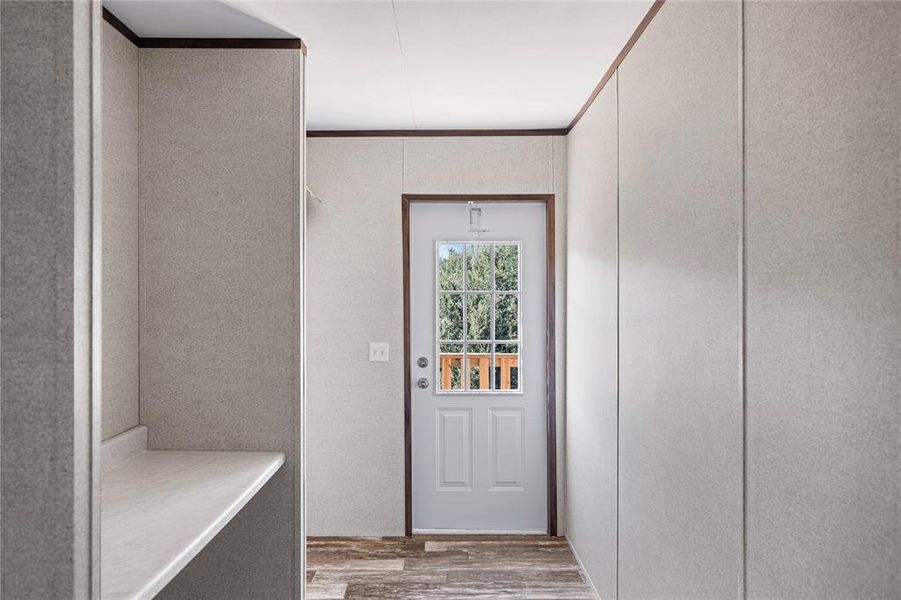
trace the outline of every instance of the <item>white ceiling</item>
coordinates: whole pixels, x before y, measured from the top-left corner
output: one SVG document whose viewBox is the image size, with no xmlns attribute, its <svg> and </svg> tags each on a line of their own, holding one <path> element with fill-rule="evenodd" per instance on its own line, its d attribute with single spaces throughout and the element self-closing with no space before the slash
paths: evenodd
<svg viewBox="0 0 901 600">
<path fill-rule="evenodd" d="M 171 37 L 224 38 L 257 37 L 268 38 L 291 37 L 291 35 L 255 18 L 251 18 L 243 12 L 227 4 L 211 0 L 103 0 L 101 3 L 140 37 Z"/>
<path fill-rule="evenodd" d="M 652 0 L 604 1 L 480 1 L 401 0 L 346 1 L 226 0 L 225 4 L 208 0 L 104 0 L 104 4 L 141 37 L 284 37 L 286 33 L 303 38 L 308 48 L 306 102 L 308 129 L 565 128 L 651 6 Z"/>
</svg>

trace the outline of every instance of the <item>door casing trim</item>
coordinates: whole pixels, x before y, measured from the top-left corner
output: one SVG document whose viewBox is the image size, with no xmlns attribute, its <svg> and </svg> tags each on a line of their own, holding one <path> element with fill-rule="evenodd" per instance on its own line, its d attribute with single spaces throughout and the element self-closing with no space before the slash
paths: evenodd
<svg viewBox="0 0 901 600">
<path fill-rule="evenodd" d="M 410 265 L 410 207 L 411 203 L 470 202 L 490 203 L 494 202 L 533 203 L 544 203 L 546 208 L 546 400 L 547 498 L 547 534 L 557 536 L 557 473 L 556 440 L 556 301 L 555 286 L 556 282 L 555 261 L 555 194 L 402 194 L 402 243 L 404 346 L 404 423 L 405 467 L 405 536 L 413 536 L 412 517 L 412 438 L 411 401 L 412 395 L 410 285 L 409 269 Z"/>
</svg>

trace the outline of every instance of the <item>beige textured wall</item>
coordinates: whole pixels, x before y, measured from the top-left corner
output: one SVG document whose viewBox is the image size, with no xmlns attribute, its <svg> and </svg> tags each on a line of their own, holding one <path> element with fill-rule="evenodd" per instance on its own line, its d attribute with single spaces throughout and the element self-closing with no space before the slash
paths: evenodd
<svg viewBox="0 0 901 600">
<path fill-rule="evenodd" d="M 617 572 L 611 581 L 596 581 L 604 597 L 894 598 L 901 587 L 901 406 L 898 402 L 900 283 L 899 276 L 899 89 L 901 8 L 896 2 L 684 3 L 668 0 L 618 71 L 619 177 L 619 474 Z M 587 273 L 602 271 L 603 257 L 582 264 L 579 250 L 586 240 L 602 245 L 608 223 L 602 217 L 598 178 L 611 165 L 601 155 L 606 142 L 588 112 L 569 137 L 570 204 L 569 361 L 569 534 L 593 578 L 592 547 L 584 541 L 603 522 L 604 508 L 587 489 L 595 472 L 579 475 L 580 462 L 604 464 L 592 454 L 605 430 L 601 424 L 588 425 L 598 440 L 583 432 L 582 391 L 576 348 L 596 314 L 578 309 L 600 292 L 581 288 Z M 586 213 L 581 199 L 587 190 L 596 190 L 595 214 Z M 610 293 L 610 281 L 596 286 Z"/>
<path fill-rule="evenodd" d="M 561 530 L 565 519 L 563 457 L 564 396 L 563 392 L 565 233 L 565 140 L 561 137 L 509 137 L 501 138 L 312 138 L 308 140 L 309 185 L 324 203 L 311 202 L 308 213 L 307 272 L 307 459 L 307 526 L 310 535 L 403 535 L 404 527 L 403 336 L 400 202 L 402 193 L 555 193 L 557 199 L 558 315 L 558 507 Z M 368 363 L 367 345 L 370 341 L 391 343 L 389 363 Z"/>
<path fill-rule="evenodd" d="M 91 382 L 92 214 L 99 206 L 97 168 L 91 149 L 101 141 L 93 136 L 97 123 L 92 75 L 99 38 L 99 4 L 80 2 L 4 2 L 0 7 L 0 257 L 0 462 L 0 594 L 5 599 L 90 598 L 99 580 L 91 561 L 99 546 L 99 523 L 94 509 L 99 506 L 92 448 L 99 440 L 99 422 L 95 424 Z"/>
<path fill-rule="evenodd" d="M 302 55 L 299 50 L 142 49 L 140 53 L 140 184 L 141 423 L 149 427 L 149 444 L 152 449 L 270 450 L 285 452 L 288 462 L 226 528 L 160 594 L 165 598 L 295 598 L 295 564 L 299 564 L 296 534 L 300 511 L 297 489 L 299 442 L 297 428 L 299 357 L 296 350 L 298 319 L 296 288 L 299 268 L 296 250 L 300 201 Z"/>
<path fill-rule="evenodd" d="M 618 303 L 617 292 L 618 268 L 618 149 L 616 79 L 614 75 L 568 136 L 567 253 L 567 320 L 566 411 L 567 537 L 601 598 L 616 598 L 617 534 L 617 447 L 618 425 L 617 352 Z"/>
<path fill-rule="evenodd" d="M 901 292 L 899 234 L 901 191 L 901 4 L 890 2 L 753 3 L 745 6 L 747 373 L 747 514 L 748 598 L 898 598 L 901 593 L 901 402 L 898 397 L 901 362 Z"/>
<path fill-rule="evenodd" d="M 741 374 L 742 292 L 741 288 L 742 192 L 741 93 L 741 5 L 736 2 L 666 2 L 618 70 L 619 142 L 620 345 L 619 350 L 619 597 L 727 598 L 740 596 L 742 584 L 742 436 L 743 404 Z"/>
<path fill-rule="evenodd" d="M 102 360 L 102 438 L 107 439 L 137 425 L 139 420 L 138 343 L 138 48 L 108 23 L 104 21 L 102 25 L 102 129 L 103 141 L 102 198 Z"/>
<path fill-rule="evenodd" d="M 742 536 L 741 239 L 741 7 L 739 3 L 667 2 L 569 138 L 570 204 L 569 271 L 568 458 L 569 537 L 603 598 L 722 598 L 740 596 L 742 583 Z"/>
<path fill-rule="evenodd" d="M 402 310 L 400 208 L 404 140 L 395 138 L 323 139 L 308 139 L 309 185 L 325 203 L 308 203 L 306 300 L 308 309 L 307 336 L 306 455 L 307 523 L 309 534 L 404 535 L 403 358 Z M 387 363 L 368 363 L 368 341 L 389 342 L 391 360 Z"/>
</svg>

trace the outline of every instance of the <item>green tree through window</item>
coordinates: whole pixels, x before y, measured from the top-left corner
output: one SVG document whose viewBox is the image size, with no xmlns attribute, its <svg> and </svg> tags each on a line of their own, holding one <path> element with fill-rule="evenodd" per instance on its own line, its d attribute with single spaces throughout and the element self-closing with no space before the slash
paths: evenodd
<svg viewBox="0 0 901 600">
<path fill-rule="evenodd" d="M 464 385 L 469 390 L 517 390 L 519 385 L 520 289 L 520 245 L 516 243 L 492 242 L 455 242 L 439 244 L 437 250 L 437 324 L 440 348 L 440 377 L 439 390 L 462 390 Z"/>
</svg>

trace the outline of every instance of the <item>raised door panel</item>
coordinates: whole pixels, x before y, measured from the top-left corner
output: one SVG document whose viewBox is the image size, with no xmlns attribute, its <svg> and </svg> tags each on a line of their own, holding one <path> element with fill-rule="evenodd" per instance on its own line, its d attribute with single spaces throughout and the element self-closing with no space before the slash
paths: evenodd
<svg viewBox="0 0 901 600">
<path fill-rule="evenodd" d="M 522 491 L 523 487 L 523 481 L 525 456 L 524 435 L 524 409 L 520 407 L 512 408 L 489 408 L 490 418 L 491 454 L 491 472 L 490 489 L 495 490 L 509 489 Z"/>
<path fill-rule="evenodd" d="M 472 410 L 467 408 L 463 409 L 455 408 L 438 408 L 436 412 L 437 432 L 436 455 L 438 479 L 437 484 L 439 490 L 457 489 L 464 490 L 472 490 Z"/>
</svg>

